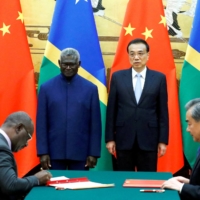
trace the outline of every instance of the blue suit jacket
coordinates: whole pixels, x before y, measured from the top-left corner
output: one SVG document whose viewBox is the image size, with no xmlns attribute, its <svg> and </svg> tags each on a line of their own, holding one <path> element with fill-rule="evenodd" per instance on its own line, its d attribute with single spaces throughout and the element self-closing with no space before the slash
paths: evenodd
<svg viewBox="0 0 200 200">
<path fill-rule="evenodd" d="M 78 75 L 75 75 L 70 82 L 67 82 L 66 77 L 61 74 L 41 85 L 38 100 L 37 122 L 36 126 L 37 140 L 37 149 L 38 155 L 49 154 L 51 159 L 68 159 L 81 161 L 85 161 L 88 156 L 100 157 L 101 139 L 101 124 L 100 107 L 97 87 L 95 85 Z"/>
<path fill-rule="evenodd" d="M 147 69 L 145 82 L 143 90 L 138 104 L 137 104 L 134 92 L 132 81 L 132 68 L 131 68 L 127 70 L 122 70 L 114 73 L 112 77 L 109 96 L 107 109 L 106 130 L 106 142 L 112 141 L 116 141 L 116 148 L 120 150 L 127 150 L 132 148 L 134 143 L 137 135 L 138 146 L 139 144 L 140 149 L 148 151 L 157 151 L 158 143 L 162 142 L 163 143 L 168 144 L 168 129 L 169 131 L 168 123 L 167 88 L 165 75 L 159 72 Z"/>
<path fill-rule="evenodd" d="M 34 176 L 30 176 L 22 179 L 18 178 L 17 173 L 17 169 L 13 154 L 12 153 L 8 146 L 8 144 L 6 140 L 2 134 L 0 134 L 0 199 L 3 200 L 16 200 L 23 196 L 34 186 L 38 185 L 38 179 Z"/>
</svg>

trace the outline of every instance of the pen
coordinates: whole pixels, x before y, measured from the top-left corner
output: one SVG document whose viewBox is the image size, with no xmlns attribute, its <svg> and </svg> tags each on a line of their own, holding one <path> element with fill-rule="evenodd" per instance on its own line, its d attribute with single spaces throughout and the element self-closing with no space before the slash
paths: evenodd
<svg viewBox="0 0 200 200">
<path fill-rule="evenodd" d="M 147 190 L 143 189 L 139 191 L 142 192 L 152 192 L 161 193 L 165 191 L 164 189 L 157 189 Z"/>
<path fill-rule="evenodd" d="M 55 187 L 56 190 L 65 190 L 67 188 L 61 187 Z"/>
</svg>

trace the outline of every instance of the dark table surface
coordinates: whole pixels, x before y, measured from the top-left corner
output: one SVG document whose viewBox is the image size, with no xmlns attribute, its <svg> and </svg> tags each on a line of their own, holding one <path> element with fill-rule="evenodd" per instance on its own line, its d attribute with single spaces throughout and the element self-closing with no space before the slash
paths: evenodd
<svg viewBox="0 0 200 200">
<path fill-rule="evenodd" d="M 55 170 L 51 170 L 53 177 L 61 176 L 65 176 L 69 178 L 86 177 L 91 181 L 95 182 L 104 183 L 114 183 L 116 187 L 108 188 L 97 188 L 93 189 L 73 190 L 57 190 L 53 187 L 42 186 L 34 187 L 26 197 L 25 200 L 101 200 L 145 200 L 178 200 L 180 199 L 177 191 L 167 190 L 163 193 L 145 193 L 139 191 L 144 188 L 124 188 L 123 185 L 125 179 L 149 179 L 162 180 L 166 180 L 172 177 L 171 173 L 146 172 L 127 172 L 105 171 L 79 171 Z"/>
</svg>

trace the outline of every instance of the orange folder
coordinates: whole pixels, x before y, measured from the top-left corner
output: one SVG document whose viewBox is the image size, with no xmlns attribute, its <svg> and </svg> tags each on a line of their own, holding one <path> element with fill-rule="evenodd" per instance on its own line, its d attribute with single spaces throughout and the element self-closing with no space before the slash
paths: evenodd
<svg viewBox="0 0 200 200">
<path fill-rule="evenodd" d="M 141 187 L 150 188 L 160 188 L 161 186 L 166 180 L 151 180 L 135 179 L 126 179 L 123 185 L 123 187 L 138 187 L 143 188 Z"/>
</svg>

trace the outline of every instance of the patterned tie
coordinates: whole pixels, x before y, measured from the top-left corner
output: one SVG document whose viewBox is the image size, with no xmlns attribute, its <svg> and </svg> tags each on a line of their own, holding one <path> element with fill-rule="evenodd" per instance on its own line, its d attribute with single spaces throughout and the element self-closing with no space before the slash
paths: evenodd
<svg viewBox="0 0 200 200">
<path fill-rule="evenodd" d="M 141 75 L 139 73 L 137 74 L 136 75 L 137 79 L 135 89 L 135 95 L 137 103 L 138 103 L 141 95 L 142 90 L 141 83 L 141 78 L 140 80 Z"/>
</svg>

